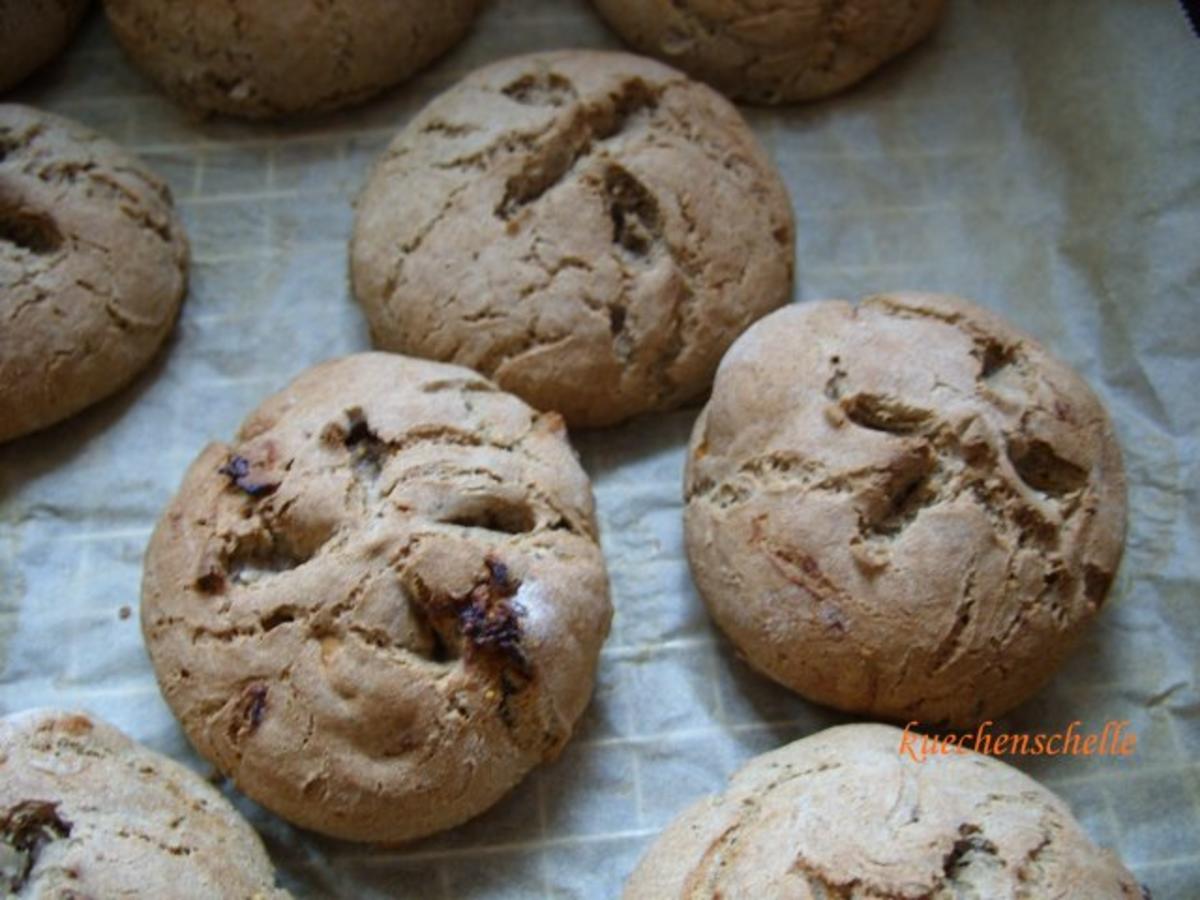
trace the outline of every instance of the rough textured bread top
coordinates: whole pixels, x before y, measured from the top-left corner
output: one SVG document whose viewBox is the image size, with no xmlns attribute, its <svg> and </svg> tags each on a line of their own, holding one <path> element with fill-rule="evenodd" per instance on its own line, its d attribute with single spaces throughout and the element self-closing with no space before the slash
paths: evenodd
<svg viewBox="0 0 1200 900">
<path fill-rule="evenodd" d="M 911 0 L 903 3 L 892 0 L 592 0 L 610 24 L 637 49 L 671 63 L 740 100 L 770 104 L 817 99 L 845 89 L 924 38 L 938 22 L 946 5 L 945 0 Z"/>
<path fill-rule="evenodd" d="M 1032 339 L 989 312 L 960 299 L 940 295 L 892 294 L 869 298 L 857 306 L 841 301 L 806 303 L 773 313 L 746 333 L 723 360 L 710 403 L 694 428 L 686 477 L 686 540 L 693 575 L 714 617 L 753 666 L 812 700 L 879 717 L 958 725 L 996 717 L 1028 697 L 1054 672 L 1105 599 L 1122 554 L 1126 516 L 1125 483 L 1118 444 L 1104 408 L 1081 378 Z"/>
<path fill-rule="evenodd" d="M 153 535 L 144 566 L 142 626 L 161 688 L 196 748 L 257 801 L 297 824 L 351 840 L 394 843 L 456 825 L 491 805 L 538 763 L 558 755 L 590 697 L 599 653 L 611 616 L 606 572 L 598 544 L 590 487 L 556 415 L 541 415 L 466 369 L 376 352 L 348 357 L 310 369 L 248 417 L 233 445 L 210 444 L 192 466 Z"/>
<path fill-rule="evenodd" d="M 0 104 L 0 442 L 52 424 L 121 388 L 151 360 L 173 326 L 187 286 L 188 246 L 166 186 L 134 156 L 77 123 L 24 106 Z"/>
<path fill-rule="evenodd" d="M 130 58 L 179 102 L 195 109 L 257 119 L 316 112 L 355 104 L 405 79 L 441 55 L 464 35 L 483 0 L 292 0 L 286 4 L 233 0 L 105 0 L 105 7 L 115 35 Z"/>
<path fill-rule="evenodd" d="M 1135 880 L 1112 853 L 1094 846 L 1062 800 L 1030 778 L 1003 762 L 973 753 L 931 757 L 921 764 L 899 754 L 902 731 L 888 726 L 863 724 L 832 728 L 752 760 L 732 778 L 726 791 L 690 806 L 659 836 L 626 885 L 624 900 L 711 900 L 715 898 L 793 898 L 799 900 L 961 900 L 972 897 L 990 900 L 1141 900 L 1143 893 Z"/>
<path fill-rule="evenodd" d="M 65 900 L 72 898 L 235 898 L 239 900 L 285 900 L 291 895 L 275 886 L 273 868 L 256 833 L 212 785 L 179 764 L 137 744 L 113 727 L 84 713 L 35 710 L 0 718 L 0 893 L 7 897 Z"/>
<path fill-rule="evenodd" d="M 624 54 L 566 51 L 513 58 L 479 70 L 427 106 L 397 137 L 375 168 L 360 196 L 351 252 L 354 290 L 369 318 L 373 339 L 383 348 L 462 364 L 483 372 L 539 409 L 559 411 L 572 426 L 606 426 L 638 413 L 676 407 L 705 393 L 723 351 L 752 321 L 790 299 L 794 225 L 785 187 L 738 111 L 716 92 L 656 62 Z"/>
</svg>

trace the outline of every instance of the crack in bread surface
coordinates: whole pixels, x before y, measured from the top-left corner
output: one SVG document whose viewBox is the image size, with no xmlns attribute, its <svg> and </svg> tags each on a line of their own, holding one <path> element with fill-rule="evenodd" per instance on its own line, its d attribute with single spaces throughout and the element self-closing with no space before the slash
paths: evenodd
<svg viewBox="0 0 1200 900">
<path fill-rule="evenodd" d="M 793 318 L 779 334 L 811 327 L 804 362 L 736 357 L 694 434 L 685 487 L 689 553 L 702 592 L 721 624 L 735 628 L 735 643 L 763 645 L 747 653 L 756 666 L 802 691 L 817 689 L 823 701 L 900 718 L 969 724 L 976 716 L 1011 706 L 1043 679 L 1083 627 L 1099 608 L 1119 561 L 1124 524 L 1123 472 L 1111 425 L 1086 385 L 1031 340 L 963 301 L 926 295 L 880 295 L 855 307 L 830 303 L 775 314 Z M 764 623 L 785 619 L 818 643 L 819 653 L 802 654 Z M 899 630 L 917 629 L 913 642 L 890 651 L 881 623 L 890 616 Z M 767 319 L 744 338 L 754 346 L 785 347 Z M 783 368 L 779 386 L 755 386 L 750 365 Z M 799 569 L 773 565 L 782 554 L 823 572 L 820 586 Z M 739 410 L 757 392 L 770 395 L 756 421 Z M 833 679 L 830 667 L 842 668 L 861 656 L 848 678 Z M 752 599 L 743 611 L 726 606 L 734 595 Z M 823 534 L 814 517 L 829 521 Z"/>
<path fill-rule="evenodd" d="M 1136 881 L 1113 855 L 1095 846 L 1058 797 L 1005 763 L 973 753 L 929 756 L 922 764 L 897 753 L 903 732 L 887 726 L 862 724 L 832 728 L 750 760 L 720 794 L 697 802 L 664 829 L 626 884 L 625 900 L 645 900 L 665 896 L 704 900 L 717 897 L 802 897 L 823 900 L 956 900 L 979 897 L 1087 896 L 1096 900 L 1134 900 L 1142 895 Z"/>
<path fill-rule="evenodd" d="M 188 246 L 166 185 L 122 149 L 75 122 L 19 105 L 0 106 L 0 279 L 0 441 L 50 425 L 122 387 L 154 356 L 173 324 L 187 286 Z M 125 261 L 120 267 L 112 264 L 117 255 Z"/>
<path fill-rule="evenodd" d="M 559 754 L 586 702 L 611 612 L 589 488 L 556 414 L 540 415 L 467 370 L 385 354 L 360 354 L 311 370 L 249 417 L 233 445 L 213 444 L 198 458 L 150 544 L 143 598 L 143 626 L 162 689 L 200 751 L 256 798 L 290 818 L 344 836 L 364 835 L 378 824 L 397 839 L 458 821 L 493 801 L 534 765 Z M 306 753 L 278 762 L 275 746 L 292 744 L 303 730 Z M 334 799 L 348 792 L 362 820 L 346 821 Z M 392 767 L 369 777 L 383 785 L 361 794 L 359 781 L 385 762 Z M 278 790 L 279 769 L 290 772 L 288 789 Z M 329 801 L 314 807 L 314 791 Z"/>
<path fill-rule="evenodd" d="M 178 763 L 143 748 L 110 726 L 85 714 L 36 709 L 0 719 L 0 754 L 7 762 L 6 774 L 0 785 L 0 890 L 11 896 L 77 897 L 167 895 L 183 883 L 230 895 L 286 900 L 288 893 L 275 887 L 273 869 L 258 837 L 213 786 Z M 5 847 L 19 851 L 6 857 Z"/>
<path fill-rule="evenodd" d="M 710 92 L 654 65 L 616 54 L 562 53 L 524 57 L 477 72 L 428 107 L 385 152 L 360 198 L 352 250 L 353 285 L 379 346 L 472 366 L 541 408 L 559 408 L 571 424 L 608 425 L 644 408 L 671 408 L 697 395 L 707 384 L 725 347 L 752 319 L 785 301 L 792 277 L 792 222 L 783 185 L 737 114 Z M 701 194 L 683 171 L 705 172 L 711 188 Z M 397 218 L 393 197 L 414 195 L 420 199 Z M 739 220 L 736 231 L 716 233 L 712 218 Z M 466 276 L 448 282 L 444 273 L 461 266 Z"/>
</svg>

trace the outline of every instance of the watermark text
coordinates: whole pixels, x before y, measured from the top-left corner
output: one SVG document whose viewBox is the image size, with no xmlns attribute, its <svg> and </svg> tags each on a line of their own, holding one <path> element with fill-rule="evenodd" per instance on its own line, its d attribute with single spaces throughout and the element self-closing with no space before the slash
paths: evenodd
<svg viewBox="0 0 1200 900">
<path fill-rule="evenodd" d="M 992 729 L 995 723 L 990 720 L 980 724 L 974 732 L 927 734 L 914 730 L 921 724 L 915 721 L 907 723 L 901 737 L 898 753 L 920 763 L 932 756 L 961 755 L 973 751 L 990 756 L 1131 756 L 1136 751 L 1137 737 L 1130 729 L 1130 721 L 1108 721 L 1100 732 L 1085 732 L 1081 720 L 1072 721 L 1064 731 L 1037 733 L 994 733 Z"/>
</svg>

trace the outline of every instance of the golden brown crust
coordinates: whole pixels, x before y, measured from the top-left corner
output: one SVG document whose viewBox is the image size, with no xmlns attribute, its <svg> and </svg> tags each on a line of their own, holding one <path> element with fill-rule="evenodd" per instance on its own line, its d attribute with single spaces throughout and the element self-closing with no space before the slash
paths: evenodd
<svg viewBox="0 0 1200 900">
<path fill-rule="evenodd" d="M 592 0 L 611 26 L 638 50 L 673 64 L 736 98 L 754 103 L 773 104 L 817 99 L 846 89 L 927 36 L 941 19 L 946 3 L 941 0 L 759 0 Z"/>
<path fill-rule="evenodd" d="M 725 793 L 699 801 L 679 816 L 655 842 L 625 886 L 624 900 L 709 900 L 716 897 L 787 897 L 799 900 L 952 900 L 963 897 L 1011 898 L 1056 897 L 1065 900 L 1142 900 L 1138 883 L 1113 854 L 1094 846 L 1061 799 L 1005 763 L 973 753 L 932 756 L 921 764 L 899 753 L 902 731 L 888 726 L 864 724 L 832 728 L 752 760 L 733 776 Z"/>
<path fill-rule="evenodd" d="M 361 192 L 351 250 L 354 290 L 369 319 L 374 340 L 381 348 L 463 364 L 483 372 L 539 409 L 560 411 L 572 426 L 606 426 L 641 412 L 677 407 L 704 394 L 723 351 L 753 320 L 790 299 L 793 262 L 793 222 L 785 187 L 739 113 L 717 93 L 656 62 L 624 54 L 568 51 L 513 58 L 481 69 L 428 105 L 391 145 Z"/>
<path fill-rule="evenodd" d="M 152 359 L 173 326 L 187 286 L 188 245 L 165 184 L 129 153 L 77 123 L 24 106 L 0 104 L 0 442 L 55 423 L 123 387 Z"/>
<path fill-rule="evenodd" d="M 139 745 L 109 725 L 84 713 L 33 709 L 0 719 L 0 892 L 9 897 L 227 897 L 248 900 L 285 900 L 291 895 L 275 886 L 273 867 L 257 835 L 213 785 L 177 763 Z"/>
<path fill-rule="evenodd" d="M 350 356 L 310 369 L 250 415 L 233 445 L 211 444 L 194 463 L 152 538 L 144 568 L 142 626 L 160 685 L 193 744 L 252 797 L 293 823 L 347 839 L 395 844 L 453 826 L 491 806 L 538 763 L 557 756 L 590 698 L 598 657 L 611 617 L 606 571 L 597 541 L 591 491 L 556 415 L 540 415 L 467 369 L 380 353 Z"/>
<path fill-rule="evenodd" d="M 115 35 L 133 62 L 183 105 L 199 110 L 255 119 L 319 112 L 355 104 L 411 76 L 448 50 L 466 33 L 483 0 L 334 0 L 294 0 L 284 7 L 245 0 L 105 0 L 105 7 Z"/>
<path fill-rule="evenodd" d="M 960 725 L 996 717 L 1026 699 L 1053 673 L 1104 600 L 1124 549 L 1125 479 L 1116 438 L 1104 409 L 1084 382 L 1033 340 L 986 311 L 957 298 L 920 293 L 870 297 L 857 306 L 839 301 L 808 303 L 778 311 L 745 333 L 723 361 L 709 405 L 694 428 L 686 481 L 686 544 L 694 577 L 715 618 L 754 667 L 816 702 L 878 717 Z"/>
</svg>

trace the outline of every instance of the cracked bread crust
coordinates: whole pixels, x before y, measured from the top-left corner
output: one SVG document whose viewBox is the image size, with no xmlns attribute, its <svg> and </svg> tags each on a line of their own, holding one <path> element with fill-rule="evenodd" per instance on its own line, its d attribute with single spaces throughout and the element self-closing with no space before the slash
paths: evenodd
<svg viewBox="0 0 1200 900">
<path fill-rule="evenodd" d="M 176 100 L 191 109 L 253 119 L 265 119 L 325 111 L 356 104 L 408 78 L 447 51 L 463 37 L 482 5 L 482 0 L 296 0 L 284 6 L 245 0 L 181 0 L 105 0 L 105 9 L 117 39 L 131 60 Z"/>
<path fill-rule="evenodd" d="M 733 776 L 725 792 L 690 806 L 658 837 L 625 886 L 624 900 L 744 897 L 844 898 L 848 900 L 952 900 L 963 897 L 1009 898 L 1057 897 L 1066 900 L 1143 900 L 1142 889 L 1113 853 L 1096 847 L 1059 797 L 1008 764 L 974 753 L 929 756 L 922 764 L 900 755 L 902 731 L 886 725 L 860 724 L 832 728 L 752 760 Z"/>
<path fill-rule="evenodd" d="M 942 17 L 946 0 L 728 0 L 592 0 L 609 24 L 639 51 L 665 60 L 737 99 L 759 104 L 777 104 L 818 99 L 848 88 L 926 37 Z"/>
<path fill-rule="evenodd" d="M 189 249 L 166 186 L 137 159 L 109 141 L 71 121 L 20 105 L 0 105 L 0 442 L 49 426 L 120 389 L 145 367 L 168 336 L 186 290 Z"/>
<path fill-rule="evenodd" d="M 1104 601 L 1122 555 L 1126 516 L 1125 484 L 1119 448 L 1107 413 L 1082 379 L 1028 336 L 966 300 L 940 295 L 887 293 L 854 305 L 840 301 L 808 303 L 778 311 L 752 328 L 731 349 L 718 373 L 712 399 L 694 427 L 685 481 L 687 550 L 694 578 L 716 621 L 755 668 L 815 702 L 874 717 L 961 726 L 1001 715 L 1029 697 L 1053 674 Z"/>
<path fill-rule="evenodd" d="M 0 0 L 0 92 L 10 89 L 57 56 L 73 36 L 91 0 Z"/>
<path fill-rule="evenodd" d="M 792 212 L 784 184 L 737 110 L 712 90 L 658 63 L 625 54 L 568 51 L 513 58 L 479 70 L 427 106 L 391 144 L 360 194 L 351 251 L 354 292 L 369 318 L 374 342 L 382 348 L 465 365 L 482 372 L 539 409 L 560 411 L 571 426 L 608 426 L 641 412 L 679 407 L 706 392 L 723 351 L 751 322 L 790 299 L 794 257 Z"/>
<path fill-rule="evenodd" d="M 328 362 L 306 372 L 249 416 L 232 445 L 212 444 L 197 458 L 153 535 L 145 562 L 141 623 L 160 686 L 195 747 L 253 798 L 289 821 L 336 837 L 380 843 L 405 842 L 458 824 L 490 807 L 538 763 L 557 757 L 588 701 L 612 612 L 589 483 L 566 439 L 561 416 L 538 413 L 466 368 L 371 352 Z"/>
<path fill-rule="evenodd" d="M 117 729 L 84 713 L 33 709 L 0 719 L 0 892 L 9 897 L 235 897 L 250 900 L 285 900 L 291 895 L 276 887 L 273 867 L 257 834 L 213 786 L 181 765 L 132 741 Z"/>
</svg>

